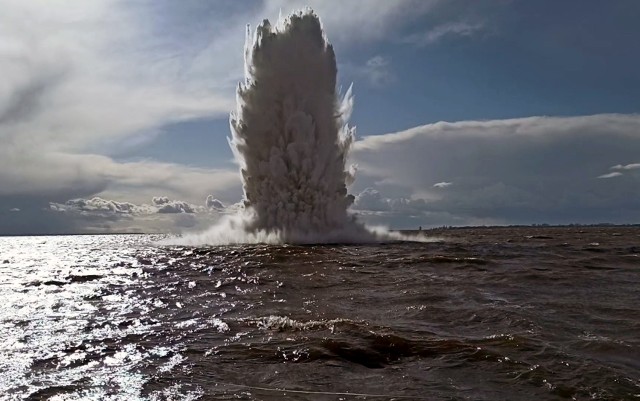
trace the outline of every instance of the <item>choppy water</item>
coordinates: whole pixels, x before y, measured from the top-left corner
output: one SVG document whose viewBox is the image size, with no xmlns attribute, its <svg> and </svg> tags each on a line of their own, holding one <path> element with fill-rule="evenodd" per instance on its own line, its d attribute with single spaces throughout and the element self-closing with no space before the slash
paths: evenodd
<svg viewBox="0 0 640 401">
<path fill-rule="evenodd" d="M 431 243 L 402 243 L 360 246 L 247 246 L 200 248 L 152 246 L 152 236 L 0 237 L 0 399 L 154 400 L 237 399 L 257 400 L 416 399 L 443 400 L 633 400 L 640 396 L 640 232 L 638 228 L 449 229 L 428 233 L 442 240 Z"/>
</svg>

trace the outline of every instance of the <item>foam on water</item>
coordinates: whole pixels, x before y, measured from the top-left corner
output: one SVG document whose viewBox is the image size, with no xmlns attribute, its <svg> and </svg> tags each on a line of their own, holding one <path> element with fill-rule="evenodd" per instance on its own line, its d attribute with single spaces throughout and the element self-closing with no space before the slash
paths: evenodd
<svg viewBox="0 0 640 401">
<path fill-rule="evenodd" d="M 274 27 L 265 19 L 252 35 L 248 30 L 245 48 L 245 78 L 237 88 L 237 110 L 230 115 L 231 136 L 229 142 L 240 168 L 244 194 L 244 209 L 237 215 L 223 218 L 219 224 L 202 234 L 181 239 L 181 243 L 196 244 L 266 243 L 359 243 L 407 239 L 400 235 L 367 228 L 346 210 L 355 198 L 347 193 L 347 186 L 354 180 L 355 167 L 346 168 L 347 155 L 354 140 L 355 130 L 347 124 L 354 104 L 351 87 L 342 98 L 336 87 L 337 68 L 334 50 L 325 37 L 320 20 L 310 9 L 280 19 Z"/>
</svg>

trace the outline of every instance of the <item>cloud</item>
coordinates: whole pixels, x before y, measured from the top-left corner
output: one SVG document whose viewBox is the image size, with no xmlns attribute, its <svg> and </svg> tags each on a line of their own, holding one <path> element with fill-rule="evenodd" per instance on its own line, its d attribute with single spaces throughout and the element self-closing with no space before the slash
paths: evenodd
<svg viewBox="0 0 640 401">
<path fill-rule="evenodd" d="M 99 194 L 107 198 L 118 198 L 140 203 L 160 192 L 175 198 L 181 197 L 191 202 L 195 202 L 212 192 L 223 194 L 233 200 L 241 195 L 239 175 L 236 171 L 220 169 L 210 169 L 191 167 L 177 164 L 146 161 L 119 163 L 108 157 L 94 154 L 75 154 L 53 153 L 40 155 L 22 152 L 17 154 L 11 154 L 0 162 L 8 164 L 8 168 L 0 170 L 0 205 L 14 197 L 27 197 L 48 205 L 49 201 L 62 202 L 68 199 L 88 197 Z M 11 207 L 20 207 L 19 203 Z"/>
<path fill-rule="evenodd" d="M 420 213 L 426 208 L 426 202 L 422 199 L 418 199 L 414 200 L 405 198 L 389 198 L 383 197 L 379 191 L 373 188 L 366 188 L 356 196 L 351 209 L 355 210 L 373 212 L 409 213 Z"/>
<path fill-rule="evenodd" d="M 180 200 L 174 200 L 164 196 L 152 197 L 152 204 L 136 204 L 97 197 L 86 199 L 81 198 L 69 200 L 63 203 L 51 203 L 48 210 L 41 214 L 45 220 L 57 222 L 55 232 L 105 233 L 114 232 L 148 232 L 177 233 L 182 232 L 186 229 L 204 229 L 218 220 L 218 214 L 209 212 L 207 208 L 199 206 Z M 53 228 L 49 226 L 50 233 Z"/>
<path fill-rule="evenodd" d="M 445 1 L 397 0 L 348 1 L 339 6 L 327 1 L 269 0 L 240 5 L 236 2 L 180 2 L 166 0 L 131 2 L 69 0 L 65 7 L 47 0 L 3 0 L 0 16 L 0 152 L 0 233 L 43 233 L 156 230 L 198 226 L 203 219 L 218 216 L 208 209 L 234 209 L 242 193 L 237 171 L 201 168 L 151 160 L 119 161 L 109 156 L 110 150 L 152 135 L 165 125 L 193 119 L 223 117 L 234 107 L 234 88 L 242 73 L 242 46 L 246 22 L 253 23 L 309 5 L 319 13 L 330 38 L 340 51 L 376 40 L 392 40 L 393 32 L 430 12 Z M 526 119 L 437 123 L 356 142 L 352 159 L 360 165 L 360 189 L 370 187 L 353 209 L 392 224 L 410 224 L 423 217 L 435 223 L 509 222 L 638 219 L 638 163 L 616 164 L 637 159 L 639 127 L 637 115 L 601 115 L 565 118 L 530 117 Z M 407 41 L 423 47 L 453 37 L 476 35 L 487 27 L 474 21 L 435 24 L 431 30 L 407 37 Z M 391 59 L 379 54 L 360 66 L 361 75 L 377 86 L 393 79 Z M 148 201 L 159 194 L 165 195 L 161 205 Z M 595 179 L 619 172 L 615 180 Z M 49 208 L 50 201 L 62 207 L 64 211 Z M 455 183 L 445 189 L 443 176 Z M 68 199 L 84 201 L 67 204 Z M 169 213 L 158 213 L 164 206 Z M 205 208 L 198 205 L 206 198 Z"/>
<path fill-rule="evenodd" d="M 99 0 L 88 2 L 71 0 L 63 9 L 56 2 L 3 0 L 0 16 L 0 69 L 3 73 L 0 92 L 0 206 L 18 207 L 28 214 L 47 207 L 48 203 L 100 195 L 104 197 L 126 194 L 133 203 L 160 191 L 190 200 L 203 197 L 213 191 L 224 194 L 239 191 L 238 173 L 231 171 L 204 169 L 146 160 L 137 162 L 118 162 L 107 156 L 112 145 L 146 133 L 166 124 L 195 118 L 223 116 L 234 106 L 233 85 L 225 86 L 225 75 L 188 74 L 200 61 L 193 59 L 192 48 L 175 54 L 176 47 L 166 46 L 165 42 L 175 31 L 156 36 L 147 11 L 137 16 L 139 3 Z"/>
<path fill-rule="evenodd" d="M 623 176 L 623 171 L 626 172 L 640 169 L 640 163 L 625 164 L 627 165 L 618 164 L 610 167 L 610 170 L 618 170 L 613 172 L 600 175 L 596 178 L 600 178 L 604 179 L 618 177 Z"/>
<path fill-rule="evenodd" d="M 52 203 L 51 206 L 52 210 L 64 211 L 73 209 L 74 210 L 85 212 L 105 213 L 122 214 L 133 214 L 142 212 L 138 206 L 128 202 L 121 202 L 103 199 L 99 197 L 95 197 L 90 199 L 75 199 L 69 200 L 63 204 Z"/>
<path fill-rule="evenodd" d="M 640 163 L 631 163 L 633 164 L 622 165 L 620 164 L 610 167 L 610 169 L 617 170 L 631 170 L 640 169 Z"/>
<path fill-rule="evenodd" d="M 380 88 L 394 83 L 397 79 L 392 69 L 392 66 L 390 58 L 380 55 L 375 55 L 362 64 L 358 64 L 347 62 L 340 65 L 340 72 L 351 79 L 354 79 L 355 81 L 362 80 L 372 87 Z"/>
<path fill-rule="evenodd" d="M 149 160 L 122 162 L 109 156 L 112 150 L 151 140 L 162 127 L 192 119 L 225 117 L 235 106 L 235 88 L 243 72 L 243 46 L 246 23 L 256 24 L 266 17 L 276 18 L 280 10 L 285 14 L 310 4 L 320 14 L 333 43 L 342 48 L 382 38 L 393 29 L 429 12 L 439 1 L 402 0 L 390 2 L 380 0 L 346 2 L 339 7 L 323 1 L 270 0 L 240 5 L 233 2 L 176 2 L 169 0 L 129 2 L 69 0 L 63 8 L 56 2 L 41 0 L 3 0 L 0 16 L 0 70 L 3 76 L 0 86 L 0 211 L 18 207 L 25 213 L 14 213 L 0 224 L 0 232 L 51 232 L 65 232 L 70 228 L 61 216 L 51 214 L 49 202 L 63 204 L 70 199 L 120 199 L 140 205 L 158 192 L 194 204 L 214 192 L 225 202 L 234 202 L 242 195 L 237 171 L 207 169 Z M 372 73 L 382 79 L 382 65 L 374 63 Z M 166 211 L 189 209 L 174 205 Z"/>
<path fill-rule="evenodd" d="M 342 2 L 338 5 L 333 2 L 321 0 L 268 0 L 264 2 L 263 15 L 276 17 L 280 11 L 285 15 L 293 11 L 302 9 L 309 6 L 319 15 L 332 43 L 347 46 L 382 38 L 399 25 L 407 24 L 428 13 L 444 1 L 440 0 L 397 0 L 393 1 L 381 0 L 355 0 Z"/>
<path fill-rule="evenodd" d="M 164 196 L 161 196 L 157 197 L 152 197 L 152 203 L 157 206 L 168 204 L 170 201 L 168 197 Z"/>
<path fill-rule="evenodd" d="M 358 69 L 358 73 L 366 78 L 372 86 L 384 86 L 390 84 L 396 79 L 391 69 L 391 64 L 389 59 L 380 55 L 376 55 L 367 61 L 364 66 Z"/>
<path fill-rule="evenodd" d="M 358 210 L 381 211 L 389 211 L 389 205 L 381 196 L 380 192 L 373 188 L 367 188 L 355 196 L 354 202 L 351 208 Z"/>
<path fill-rule="evenodd" d="M 632 175 L 618 176 L 617 180 L 593 180 L 608 166 L 615 165 L 618 160 L 635 158 L 640 151 L 640 115 L 603 114 L 577 117 L 535 117 L 505 120 L 443 122 L 416 127 L 405 131 L 364 138 L 354 144 L 352 161 L 359 165 L 357 185 L 364 184 L 379 192 L 406 193 L 406 199 L 423 199 L 422 216 L 407 220 L 394 216 L 384 220 L 390 225 L 400 224 L 427 225 L 431 216 L 441 223 L 444 215 L 446 224 L 469 224 L 480 221 L 508 223 L 635 222 L 640 221 L 640 181 Z M 433 185 L 444 175 L 456 183 L 443 189 Z M 378 194 L 374 204 L 378 212 L 386 201 Z M 361 208 L 371 204 L 359 202 Z M 413 209 L 411 215 L 418 216 Z"/>
<path fill-rule="evenodd" d="M 613 173 L 604 174 L 597 177 L 597 178 L 604 179 L 612 178 L 622 176 L 623 174 L 619 172 L 611 172 Z"/>
<path fill-rule="evenodd" d="M 221 211 L 225 209 L 225 205 L 219 200 L 213 197 L 215 196 L 211 195 L 207 195 L 206 199 L 205 204 L 207 208 L 216 210 Z"/>
<path fill-rule="evenodd" d="M 2 37 L 0 64 L 4 78 L 0 88 L 0 135 L 4 139 L 12 139 L 13 145 L 20 148 L 36 141 L 47 149 L 75 151 L 134 134 L 141 130 L 171 122 L 206 116 L 225 115 L 233 106 L 232 92 L 194 90 L 196 82 L 186 82 L 175 79 L 175 74 L 188 70 L 190 66 L 167 68 L 164 51 L 150 50 L 154 40 L 144 29 L 144 25 L 132 20 L 132 13 L 125 3 L 98 0 L 90 2 L 72 0 L 63 13 L 58 4 L 44 1 L 28 2 L 5 0 L 0 18 L 0 33 Z"/>
<path fill-rule="evenodd" d="M 163 214 L 172 213 L 191 213 L 206 212 L 205 208 L 197 206 L 185 201 L 168 199 L 170 198 L 162 196 L 153 198 L 151 204 L 135 204 L 128 202 L 124 202 L 96 197 L 89 199 L 71 199 L 62 204 L 53 202 L 49 205 L 52 210 L 63 212 L 73 211 L 97 214 L 136 215 L 149 215 L 157 213 Z"/>
<path fill-rule="evenodd" d="M 366 188 L 355 196 L 355 200 L 351 210 L 359 219 L 373 225 L 382 225 L 397 228 L 414 229 L 421 226 L 464 225 L 498 224 L 503 223 L 497 219 L 477 218 L 463 218 L 444 211 L 430 211 L 428 202 L 423 199 L 412 199 L 400 197 L 384 197 L 381 192 L 373 188 Z"/>
<path fill-rule="evenodd" d="M 440 41 L 448 37 L 469 37 L 474 35 L 484 29 L 484 24 L 479 22 L 449 22 L 435 27 L 425 32 L 417 33 L 407 36 L 402 42 L 413 44 L 420 47 L 430 45 Z"/>
<path fill-rule="evenodd" d="M 187 202 L 181 201 L 169 201 L 169 202 L 158 207 L 158 213 L 195 213 L 197 208 Z"/>
<path fill-rule="evenodd" d="M 450 182 L 439 182 L 435 184 L 434 183 L 433 187 L 440 188 L 445 188 L 453 184 Z"/>
</svg>

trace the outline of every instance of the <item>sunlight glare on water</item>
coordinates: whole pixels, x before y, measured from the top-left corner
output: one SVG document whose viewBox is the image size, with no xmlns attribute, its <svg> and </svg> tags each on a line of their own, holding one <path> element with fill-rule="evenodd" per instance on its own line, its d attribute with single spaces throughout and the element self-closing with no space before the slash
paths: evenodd
<svg viewBox="0 0 640 401">
<path fill-rule="evenodd" d="M 640 318 L 638 311 L 638 228 L 507 228 L 444 230 L 430 233 L 443 240 L 423 243 L 401 242 L 388 244 L 299 246 L 247 245 L 213 247 L 153 246 L 158 237 L 141 235 L 28 237 L 0 237 L 0 395 L 0 399 L 145 400 L 243 399 L 258 400 L 286 398 L 308 400 L 345 398 L 356 399 L 356 394 L 385 395 L 411 399 L 536 400 L 548 399 L 605 400 L 635 399 L 639 394 Z"/>
</svg>

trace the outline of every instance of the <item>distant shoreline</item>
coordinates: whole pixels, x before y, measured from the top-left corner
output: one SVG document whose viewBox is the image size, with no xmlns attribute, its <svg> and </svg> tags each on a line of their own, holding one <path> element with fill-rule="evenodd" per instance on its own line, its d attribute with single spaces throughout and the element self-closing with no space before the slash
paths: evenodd
<svg viewBox="0 0 640 401">
<path fill-rule="evenodd" d="M 609 223 L 585 224 L 574 224 L 534 224 L 528 225 L 524 224 L 518 225 L 492 225 L 470 226 L 443 226 L 423 228 L 421 230 L 417 229 L 390 230 L 393 231 L 402 232 L 411 231 L 409 232 L 418 231 L 454 230 L 457 229 L 487 229 L 510 228 L 591 228 L 622 227 L 640 227 L 640 223 L 617 224 Z"/>
<path fill-rule="evenodd" d="M 512 225 L 493 225 L 471 226 L 449 226 L 427 227 L 420 229 L 391 229 L 388 231 L 404 233 L 433 232 L 438 231 L 458 230 L 473 229 L 497 229 L 520 228 L 542 229 L 549 228 L 627 228 L 640 227 L 640 223 L 619 224 L 607 223 L 600 223 L 596 224 L 560 224 L 556 225 L 552 224 Z M 103 233 L 44 233 L 4 234 L 0 234 L 0 237 L 37 237 L 60 236 L 82 236 L 125 235 L 155 235 L 162 236 L 181 235 L 176 233 L 130 232 L 107 232 Z"/>
</svg>

